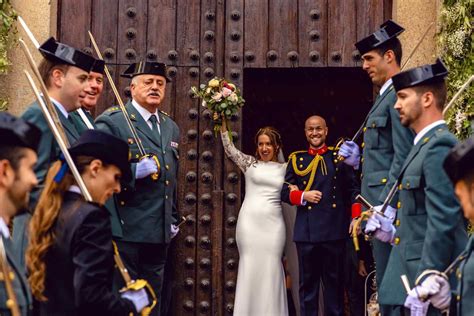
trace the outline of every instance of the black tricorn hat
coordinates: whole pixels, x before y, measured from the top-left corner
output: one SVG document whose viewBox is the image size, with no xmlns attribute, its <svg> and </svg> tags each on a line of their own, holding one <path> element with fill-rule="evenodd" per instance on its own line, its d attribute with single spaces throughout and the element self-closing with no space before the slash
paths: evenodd
<svg viewBox="0 0 474 316">
<path fill-rule="evenodd" d="M 439 82 L 442 82 L 448 74 L 448 70 L 440 59 L 437 59 L 436 64 L 429 64 L 407 70 L 396 75 L 392 78 L 394 87 L 396 91 L 415 86 L 423 84 L 427 84 Z"/>
<path fill-rule="evenodd" d="M 90 72 L 95 62 L 95 58 L 81 51 L 70 46 L 56 41 L 52 36 L 40 46 L 39 50 L 45 59 L 58 63 L 71 65 L 79 68 L 85 71 Z"/>
<path fill-rule="evenodd" d="M 41 130 L 37 126 L 22 119 L 5 112 L 0 112 L 0 146 L 11 146 L 26 147 L 31 149 L 37 151 L 38 146 L 41 138 Z"/>
<path fill-rule="evenodd" d="M 100 73 L 100 74 L 104 74 L 105 63 L 104 61 L 99 59 L 95 59 L 94 65 L 93 66 L 91 70 L 91 72 Z"/>
<path fill-rule="evenodd" d="M 148 74 L 161 76 L 165 78 L 167 82 L 171 81 L 167 74 L 167 68 L 164 63 L 154 62 L 141 61 L 139 62 L 130 64 L 128 68 L 120 76 L 127 78 L 132 78 L 138 75 Z"/>
<path fill-rule="evenodd" d="M 86 130 L 74 144 L 69 149 L 71 156 L 75 157 L 83 155 L 86 156 L 90 156 L 101 160 L 105 163 L 117 166 L 122 171 L 122 179 L 126 182 L 130 181 L 132 177 L 131 169 L 129 161 L 129 148 L 127 143 L 121 139 L 105 132 L 96 130 Z"/>
<path fill-rule="evenodd" d="M 474 136 L 472 136 L 463 142 L 457 144 L 452 148 L 447 156 L 444 161 L 443 166 L 445 171 L 453 183 L 454 184 L 465 176 L 469 174 L 469 172 L 474 170 Z"/>
<path fill-rule="evenodd" d="M 387 20 L 387 21 L 383 23 L 380 27 L 380 29 L 363 39 L 354 44 L 361 55 L 363 55 L 379 46 L 402 33 L 405 29 L 401 26 L 391 20 Z"/>
</svg>

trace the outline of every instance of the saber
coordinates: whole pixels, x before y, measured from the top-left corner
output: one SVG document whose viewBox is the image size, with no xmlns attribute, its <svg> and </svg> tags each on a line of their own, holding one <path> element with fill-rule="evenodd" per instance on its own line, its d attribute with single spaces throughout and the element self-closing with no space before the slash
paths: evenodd
<svg viewBox="0 0 474 316">
<path fill-rule="evenodd" d="M 470 77 L 463 85 L 453 97 L 446 107 L 444 109 L 442 113 L 443 115 L 443 117 L 450 108 L 451 108 L 454 103 L 459 97 L 464 90 L 467 89 L 470 84 L 474 79 L 474 75 L 471 75 Z"/>
<path fill-rule="evenodd" d="M 70 154 L 68 150 L 68 146 L 65 141 L 61 136 L 60 130 L 63 127 L 59 127 L 55 124 L 52 116 L 49 112 L 48 108 L 41 97 L 31 75 L 25 70 L 24 71 L 26 76 L 31 87 L 40 106 L 40 107 L 54 137 L 58 144 L 63 155 L 86 201 L 91 202 L 93 201 L 91 196 Z M 41 80 L 41 77 L 36 79 Z"/>
<path fill-rule="evenodd" d="M 80 108 L 76 110 L 79 115 L 89 130 L 93 130 L 94 128 L 93 126 L 87 117 L 82 108 Z"/>
<path fill-rule="evenodd" d="M 147 155 L 146 151 L 143 146 L 136 130 L 132 123 L 124 104 L 122 100 L 114 82 L 106 65 L 104 65 L 104 71 L 107 77 L 117 101 L 127 123 L 129 129 L 138 147 L 141 156 L 145 156 Z M 88 31 L 88 34 L 99 59 L 104 60 L 102 55 L 96 42 L 94 37 L 90 31 Z"/>
<path fill-rule="evenodd" d="M 159 160 L 155 155 L 147 153 L 130 118 L 123 102 L 108 69 L 104 63 L 104 71 L 121 110 L 127 123 L 127 125 L 138 148 L 142 159 L 146 157 L 152 158 L 155 162 L 158 168 L 158 172 L 151 175 L 152 180 L 157 181 L 159 178 L 161 166 Z M 89 37 L 99 59 L 104 60 L 96 41 L 94 37 L 90 31 L 88 31 Z M 157 94 L 161 97 L 160 93 Z"/>
<path fill-rule="evenodd" d="M 38 42 L 29 28 L 26 23 L 21 16 L 18 16 L 18 20 L 20 23 L 20 24 L 27 35 L 28 37 L 36 48 L 38 49 L 40 46 L 39 42 Z"/>
<path fill-rule="evenodd" d="M 428 26 L 424 33 L 413 49 L 408 57 L 403 64 L 401 68 L 401 71 L 404 71 L 403 70 L 411 59 L 416 51 L 427 35 L 431 28 L 435 23 L 433 22 L 431 22 Z"/>
</svg>

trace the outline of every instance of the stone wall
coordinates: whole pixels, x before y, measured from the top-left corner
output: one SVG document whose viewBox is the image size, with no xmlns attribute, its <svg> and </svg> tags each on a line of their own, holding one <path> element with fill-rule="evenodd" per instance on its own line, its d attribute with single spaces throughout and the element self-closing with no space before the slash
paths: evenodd
<svg viewBox="0 0 474 316">
<path fill-rule="evenodd" d="M 9 52 L 12 65 L 8 74 L 0 76 L 0 96 L 7 99 L 9 103 L 9 112 L 16 115 L 21 114 L 28 105 L 34 100 L 34 96 L 24 74 L 23 70 L 26 69 L 31 73 L 29 66 L 21 48 L 17 46 Z M 44 41 L 49 37 L 56 34 L 57 0 L 52 0 L 48 1 L 42 0 L 12 0 L 11 2 L 16 11 L 27 23 L 36 38 L 40 43 Z M 37 50 L 30 41 L 18 24 L 18 36 L 24 39 L 37 62 L 41 61 L 41 56 Z"/>
</svg>

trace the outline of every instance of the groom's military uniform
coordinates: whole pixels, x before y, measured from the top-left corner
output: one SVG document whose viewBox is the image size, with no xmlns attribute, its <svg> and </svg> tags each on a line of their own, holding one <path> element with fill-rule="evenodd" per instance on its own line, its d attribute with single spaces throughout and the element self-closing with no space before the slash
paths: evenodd
<svg viewBox="0 0 474 316">
<path fill-rule="evenodd" d="M 294 229 L 294 240 L 296 244 L 298 253 L 300 280 L 300 302 L 302 315 L 318 315 L 318 303 L 320 280 L 324 283 L 324 291 L 325 311 L 331 315 L 343 315 L 343 282 L 345 243 L 347 239 L 350 216 L 350 208 L 360 190 L 352 167 L 337 162 L 337 152 L 325 146 L 318 150 L 299 151 L 291 154 L 289 160 L 283 187 L 281 193 L 282 201 L 298 206 Z M 302 197 L 304 191 L 317 190 L 322 192 L 322 199 L 317 203 L 303 203 Z M 296 185 L 300 190 L 290 192 L 288 184 Z"/>
</svg>

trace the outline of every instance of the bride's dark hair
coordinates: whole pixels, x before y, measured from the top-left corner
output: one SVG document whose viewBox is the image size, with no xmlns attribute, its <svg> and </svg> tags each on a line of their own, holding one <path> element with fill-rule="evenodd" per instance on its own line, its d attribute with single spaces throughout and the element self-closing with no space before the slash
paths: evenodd
<svg viewBox="0 0 474 316">
<path fill-rule="evenodd" d="M 283 146 L 280 134 L 274 127 L 269 126 L 265 126 L 265 127 L 260 128 L 256 134 L 255 139 L 256 151 L 255 156 L 257 160 L 260 160 L 261 158 L 258 151 L 258 140 L 259 136 L 264 135 L 268 136 L 272 145 L 274 148 L 274 156 L 272 157 L 272 161 L 276 161 L 278 160 L 278 156 L 279 150 L 281 150 Z"/>
</svg>

